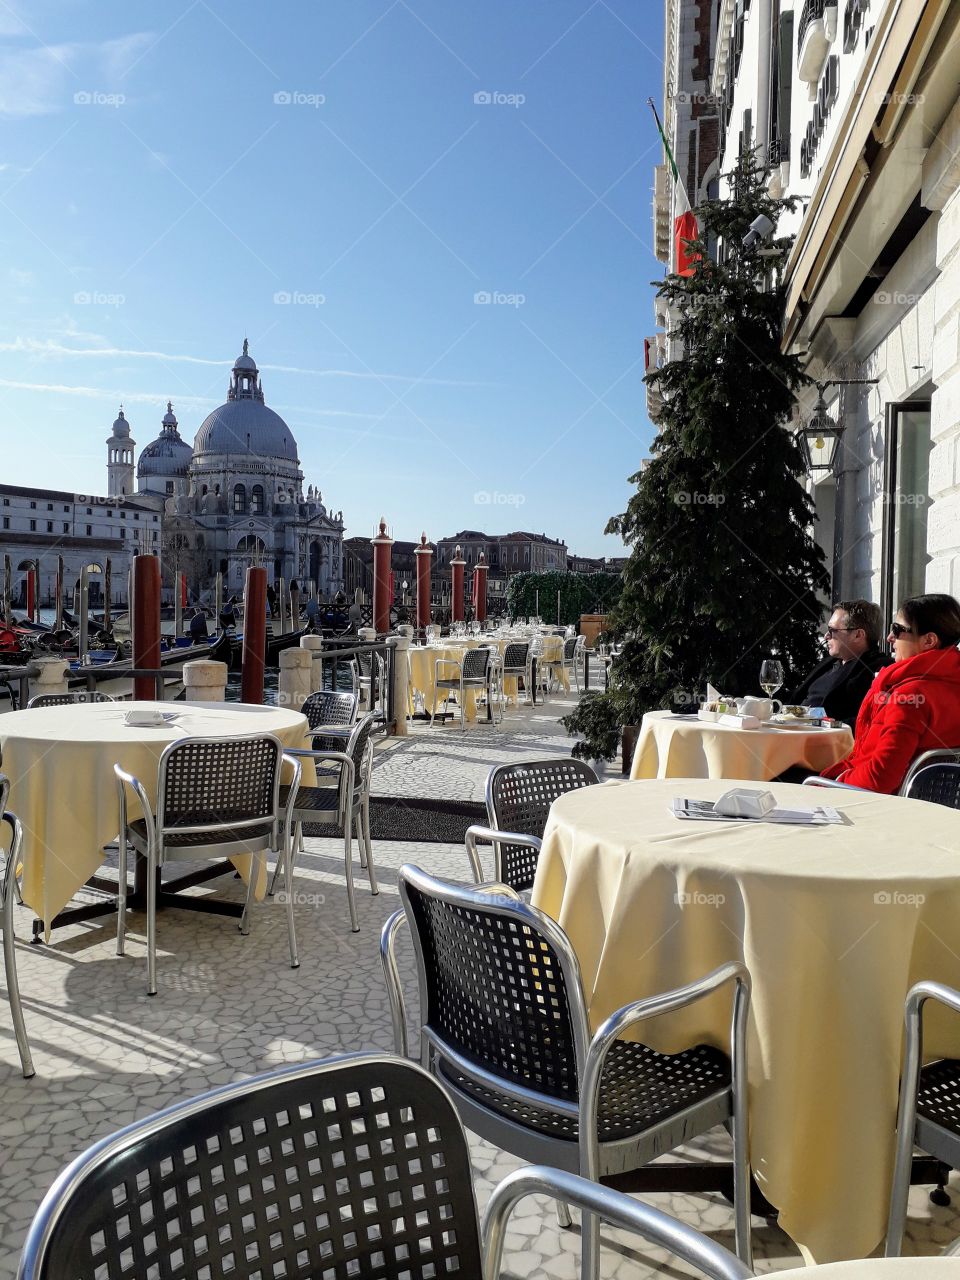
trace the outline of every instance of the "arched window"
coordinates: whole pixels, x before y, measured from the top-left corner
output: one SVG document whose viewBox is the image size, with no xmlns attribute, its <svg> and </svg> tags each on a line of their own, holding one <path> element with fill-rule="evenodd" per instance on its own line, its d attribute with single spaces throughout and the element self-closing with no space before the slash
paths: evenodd
<svg viewBox="0 0 960 1280">
<path fill-rule="evenodd" d="M 247 511 L 247 496 L 244 484 L 235 484 L 233 492 L 233 508 L 234 514 L 245 514 Z"/>
<path fill-rule="evenodd" d="M 263 514 L 264 508 L 264 490 L 262 485 L 258 484 L 253 486 L 251 493 L 250 514 Z"/>
</svg>

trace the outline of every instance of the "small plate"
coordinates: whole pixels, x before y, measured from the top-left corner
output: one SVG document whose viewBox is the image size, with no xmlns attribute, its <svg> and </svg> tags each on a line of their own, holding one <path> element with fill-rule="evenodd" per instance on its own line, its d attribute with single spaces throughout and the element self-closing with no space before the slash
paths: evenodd
<svg viewBox="0 0 960 1280">
<path fill-rule="evenodd" d="M 160 727 L 176 718 L 177 712 L 170 712 L 132 709 L 124 713 L 124 723 L 132 727 Z"/>
</svg>

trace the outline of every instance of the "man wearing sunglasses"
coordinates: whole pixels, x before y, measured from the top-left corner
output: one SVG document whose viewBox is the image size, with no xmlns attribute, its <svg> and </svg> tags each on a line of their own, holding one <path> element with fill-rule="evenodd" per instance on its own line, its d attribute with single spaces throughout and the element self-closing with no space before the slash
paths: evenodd
<svg viewBox="0 0 960 1280">
<path fill-rule="evenodd" d="M 879 650 L 882 633 L 881 611 L 877 605 L 865 600 L 858 599 L 837 603 L 823 632 L 828 655 L 796 689 L 783 696 L 783 701 L 788 704 L 823 707 L 830 717 L 854 726 L 862 702 L 878 671 L 892 660 Z"/>
</svg>

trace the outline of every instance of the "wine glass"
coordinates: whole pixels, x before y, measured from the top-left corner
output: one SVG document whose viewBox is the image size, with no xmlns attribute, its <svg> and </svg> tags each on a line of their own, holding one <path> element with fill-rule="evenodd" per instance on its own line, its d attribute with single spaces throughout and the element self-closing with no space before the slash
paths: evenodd
<svg viewBox="0 0 960 1280">
<path fill-rule="evenodd" d="M 777 660 L 768 659 L 762 662 L 760 673 L 760 685 L 766 696 L 771 697 L 782 687 L 784 680 L 783 664 Z"/>
</svg>

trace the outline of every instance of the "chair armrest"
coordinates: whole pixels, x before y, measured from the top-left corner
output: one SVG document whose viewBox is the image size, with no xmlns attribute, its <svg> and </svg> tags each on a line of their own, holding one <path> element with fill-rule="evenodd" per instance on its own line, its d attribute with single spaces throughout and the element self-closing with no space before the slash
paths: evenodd
<svg viewBox="0 0 960 1280">
<path fill-rule="evenodd" d="M 342 788 L 346 778 L 351 797 L 356 786 L 356 772 L 353 757 L 344 752 L 298 748 L 290 748 L 284 751 L 284 757 L 289 759 L 289 763 L 295 763 L 297 759 L 306 758 L 316 761 L 324 761 L 336 763 L 341 766 L 340 781 L 341 793 L 340 802 L 343 807 L 344 801 Z M 296 782 L 299 788 L 299 778 Z"/>
<path fill-rule="evenodd" d="M 803 779 L 802 786 L 821 787 L 859 791 L 865 791 L 868 789 L 856 787 L 836 780 L 824 778 L 819 775 L 813 775 Z"/>
<path fill-rule="evenodd" d="M 462 665 L 459 660 L 451 659 L 437 659 L 434 664 L 435 672 L 435 680 L 441 679 L 440 668 L 444 666 L 454 667 L 462 676 Z"/>
<path fill-rule="evenodd" d="M 293 776 L 289 785 L 287 801 L 285 808 L 285 834 L 288 841 L 292 840 L 293 826 L 292 817 L 298 792 L 301 784 L 302 774 L 302 767 L 298 759 L 294 758 L 293 754 L 285 751 L 281 758 L 281 763 L 290 766 L 293 772 Z"/>
<path fill-rule="evenodd" d="M 754 1274 L 740 1259 L 696 1230 L 653 1207 L 600 1184 L 562 1170 L 530 1165 L 517 1170 L 502 1181 L 493 1191 L 483 1217 L 483 1280 L 498 1280 L 508 1220 L 517 1204 L 528 1195 L 541 1194 L 575 1207 L 621 1229 L 635 1233 L 651 1244 L 665 1249 L 714 1280 L 749 1280 Z"/>
<path fill-rule="evenodd" d="M 126 787 L 129 786 L 135 793 L 140 803 L 146 824 L 148 841 L 155 840 L 155 820 L 151 804 L 144 788 L 139 779 L 122 768 L 118 762 L 114 764 L 114 773 L 118 780 L 120 797 L 120 824 L 122 829 L 127 828 L 127 806 Z"/>
<path fill-rule="evenodd" d="M 738 1077 L 737 1064 L 743 1062 L 746 1050 L 746 1026 L 751 990 L 750 973 L 740 962 L 726 962 L 701 979 L 682 987 L 628 1004 L 611 1014 L 597 1030 L 587 1049 L 580 1092 L 580 1129 L 581 1168 L 588 1177 L 597 1179 L 599 1160 L 597 1133 L 600 1082 L 605 1058 L 612 1044 L 637 1023 L 689 1006 L 713 994 L 732 980 L 736 985 L 731 1036 L 731 1057 L 733 1065 L 733 1088 L 745 1109 L 746 1080 Z"/>
<path fill-rule="evenodd" d="M 465 842 L 466 850 L 476 882 L 481 885 L 484 879 L 477 851 L 478 842 L 489 843 L 496 847 L 501 843 L 513 844 L 532 849 L 538 854 L 542 848 L 542 841 L 536 837 L 493 829 L 479 824 L 469 826 L 465 834 Z"/>
<path fill-rule="evenodd" d="M 401 908 L 396 911 L 385 921 L 380 933 L 380 955 L 389 1000 L 394 1037 L 394 1051 L 405 1059 L 409 1057 L 408 1049 L 406 1016 L 401 983 L 395 955 L 396 939 L 400 926 L 406 922 L 406 912 Z"/>
</svg>

